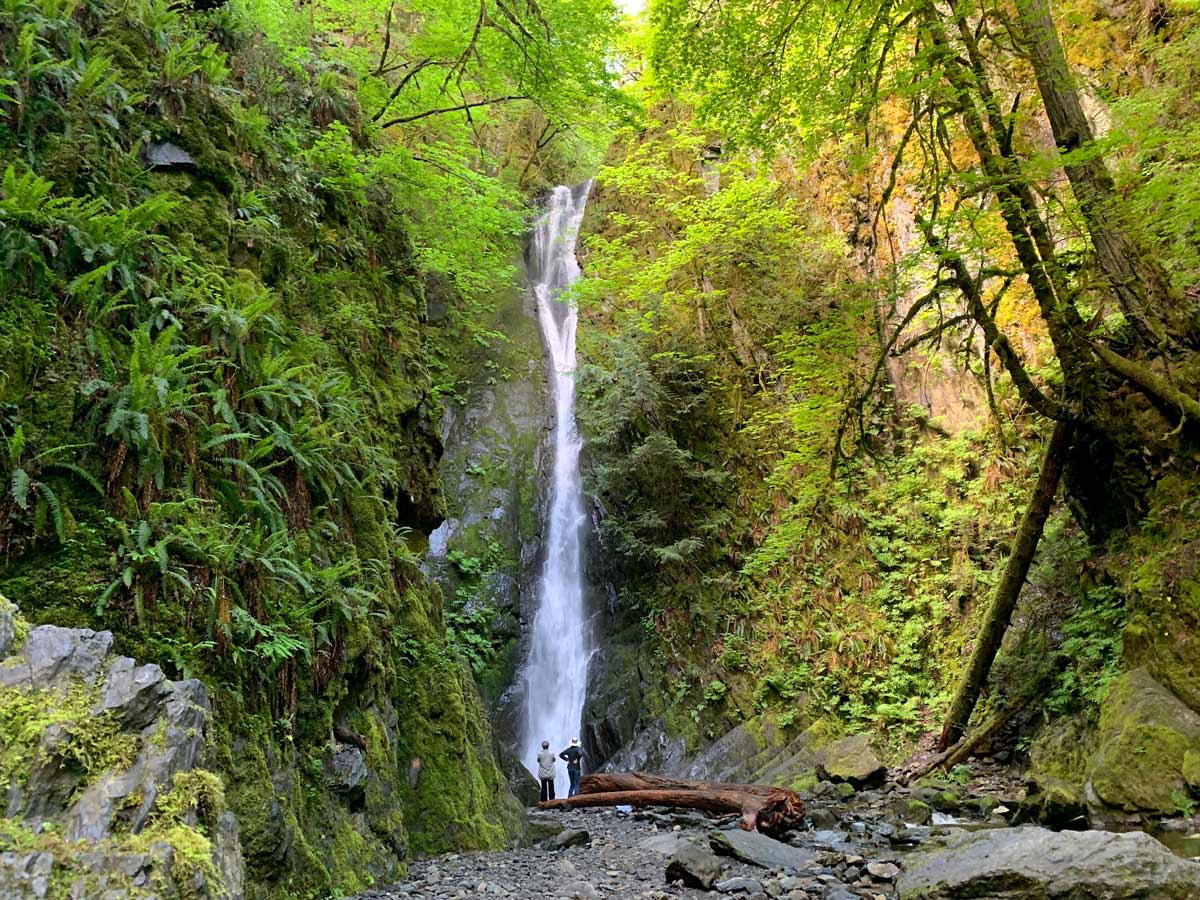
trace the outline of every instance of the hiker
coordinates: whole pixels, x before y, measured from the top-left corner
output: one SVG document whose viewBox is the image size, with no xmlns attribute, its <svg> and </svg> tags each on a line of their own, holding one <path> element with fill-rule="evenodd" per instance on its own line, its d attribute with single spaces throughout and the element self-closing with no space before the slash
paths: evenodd
<svg viewBox="0 0 1200 900">
<path fill-rule="evenodd" d="M 550 741 L 542 741 L 541 750 L 537 755 L 538 769 L 540 784 L 540 801 L 543 802 L 555 799 L 555 765 L 556 759 L 555 755 L 550 749 Z"/>
<path fill-rule="evenodd" d="M 581 760 L 584 755 L 580 747 L 579 737 L 575 737 L 571 741 L 570 746 L 562 751 L 558 757 L 567 762 L 567 770 L 570 781 L 569 798 L 578 795 L 581 772 Z"/>
</svg>

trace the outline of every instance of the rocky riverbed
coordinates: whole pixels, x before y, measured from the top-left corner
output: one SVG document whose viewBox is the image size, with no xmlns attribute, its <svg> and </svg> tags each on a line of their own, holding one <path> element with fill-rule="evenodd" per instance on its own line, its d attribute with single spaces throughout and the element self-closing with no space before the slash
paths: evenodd
<svg viewBox="0 0 1200 900">
<path fill-rule="evenodd" d="M 981 779 L 992 792 L 956 789 L 937 781 L 907 788 L 893 783 L 858 791 L 845 784 L 822 782 L 810 793 L 810 828 L 788 833 L 782 841 L 737 830 L 734 821 L 685 812 L 600 809 L 531 814 L 533 846 L 501 852 L 448 855 L 412 863 L 405 882 L 360 895 L 359 900 L 449 900 L 453 898 L 520 898 L 524 900 L 592 900 L 596 898 L 639 898 L 647 900 L 725 896 L 749 900 L 953 900 L 969 897 L 1005 900 L 1069 896 L 1076 900 L 1193 900 L 1200 897 L 1200 864 L 1174 856 L 1154 839 L 1142 833 L 1056 832 L 1034 826 L 1011 826 L 1017 802 L 1005 796 L 1007 781 L 993 769 Z"/>
<path fill-rule="evenodd" d="M 828 898 L 839 900 L 861 897 L 883 900 L 894 895 L 893 882 L 899 871 L 896 852 L 881 847 L 867 857 L 850 842 L 810 834 L 802 841 L 783 843 L 733 829 L 733 823 L 693 814 L 643 814 L 612 810 L 567 811 L 552 817 L 534 814 L 535 829 L 544 834 L 563 828 L 534 847 L 495 853 L 454 854 L 412 864 L 405 883 L 363 895 L 361 900 L 430 900 L 437 898 L 519 897 L 523 900 L 588 900 L 592 898 L 671 898 L 712 896 L 714 891 L 751 897 Z"/>
</svg>

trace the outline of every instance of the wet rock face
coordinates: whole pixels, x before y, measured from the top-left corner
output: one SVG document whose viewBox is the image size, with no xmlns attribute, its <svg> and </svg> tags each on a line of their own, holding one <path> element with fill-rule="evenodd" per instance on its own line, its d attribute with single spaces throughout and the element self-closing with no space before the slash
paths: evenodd
<svg viewBox="0 0 1200 900">
<path fill-rule="evenodd" d="M 986 896 L 995 900 L 1034 900 L 1057 897 L 1087 900 L 1186 900 L 1200 896 L 1200 864 L 1178 859 L 1152 838 L 1142 833 L 1115 834 L 1103 832 L 1055 832 L 1032 826 L 954 835 L 940 848 L 909 859 L 898 883 L 900 900 L 956 900 Z"/>
<path fill-rule="evenodd" d="M 169 841 L 148 839 L 154 853 L 130 853 L 121 843 L 145 831 L 155 820 L 191 830 L 201 821 L 200 805 L 214 800 L 205 787 L 220 782 L 197 768 L 210 712 L 208 693 L 198 680 L 168 681 L 157 665 L 138 666 L 131 658 L 111 656 L 112 633 L 45 625 L 31 629 L 17 652 L 0 662 L 0 701 L 7 724 L 27 726 L 28 739 L 13 731 L 0 779 L 8 783 L 6 816 L 36 844 L 42 832 L 76 844 L 69 854 L 60 845 L 30 852 L 0 854 L 0 897 L 43 897 L 60 880 L 85 893 L 105 887 L 133 899 L 144 889 L 166 898 L 180 896 L 172 873 L 181 871 Z M 241 855 L 236 818 L 226 813 L 208 838 L 198 831 L 191 852 L 213 839 L 212 859 L 186 861 L 197 864 L 186 888 L 196 897 L 241 897 Z M 0 626 L 0 636 L 16 634 L 14 612 Z M 223 888 L 208 876 L 214 870 L 227 878 Z M 12 636 L 3 641 L 7 650 L 15 650 Z M 219 811 L 206 808 L 216 824 Z"/>
</svg>

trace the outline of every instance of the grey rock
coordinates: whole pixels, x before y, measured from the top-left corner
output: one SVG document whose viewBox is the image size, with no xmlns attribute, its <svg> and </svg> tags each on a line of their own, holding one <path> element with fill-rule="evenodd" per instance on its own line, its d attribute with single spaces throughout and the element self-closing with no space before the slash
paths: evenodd
<svg viewBox="0 0 1200 900">
<path fill-rule="evenodd" d="M 9 851 L 0 853 L 0 896 L 8 900 L 43 900 L 49 895 L 50 879 L 54 864 L 54 856 L 48 852 L 33 852 L 23 853 Z"/>
<path fill-rule="evenodd" d="M 22 657 L 13 657 L 0 664 L 0 688 L 8 689 L 21 686 L 32 687 L 32 672 L 28 663 Z"/>
<path fill-rule="evenodd" d="M 760 892 L 764 889 L 762 883 L 756 879 L 740 876 L 721 881 L 716 883 L 715 888 L 722 893 L 736 893 L 740 892 L 751 893 Z"/>
<path fill-rule="evenodd" d="M 38 688 L 58 686 L 67 678 L 78 678 L 91 685 L 96 682 L 113 642 L 112 632 L 95 632 L 88 629 L 72 629 L 49 625 L 43 625 L 31 629 L 21 654 L 29 667 L 32 684 Z"/>
<path fill-rule="evenodd" d="M 565 830 L 565 827 L 557 817 L 549 813 L 536 811 L 527 813 L 528 831 L 531 840 L 536 843 L 555 837 Z"/>
<path fill-rule="evenodd" d="M 1075 900 L 1193 900 L 1200 895 L 1200 864 L 1177 858 L 1151 837 L 1141 832 L 1120 834 L 1097 831 L 1079 832 L 1054 832 L 1034 826 L 950 834 L 943 846 L 913 856 L 897 884 L 900 900 L 949 900 L 985 896 L 997 900 L 1040 900 L 1060 897 Z"/>
<path fill-rule="evenodd" d="M 881 880 L 894 880 L 900 873 L 900 868 L 892 862 L 870 862 L 866 867 L 868 874 L 872 877 Z"/>
<path fill-rule="evenodd" d="M 590 843 L 591 839 L 589 832 L 581 829 L 572 829 L 570 830 L 564 830 L 547 842 L 551 849 L 561 850 Z"/>
<path fill-rule="evenodd" d="M 366 780 L 368 773 L 365 756 L 362 750 L 352 745 L 339 744 L 333 754 L 327 767 L 326 780 L 330 787 L 338 791 L 347 792 L 353 791 Z"/>
<path fill-rule="evenodd" d="M 145 728 L 141 749 L 131 767 L 124 772 L 108 771 L 94 781 L 81 793 L 65 816 L 64 835 L 70 840 L 98 841 L 107 837 L 119 813 L 133 831 L 140 830 L 146 823 L 159 793 L 170 789 L 175 774 L 194 769 L 202 748 L 209 707 L 207 691 L 199 680 L 168 682 L 154 721 Z M 129 809 L 127 800 L 130 796 L 140 798 L 140 803 Z"/>
<path fill-rule="evenodd" d="M 696 843 L 682 843 L 668 862 L 666 870 L 667 883 L 682 881 L 684 885 L 710 891 L 721 874 L 721 863 L 715 854 Z"/>
<path fill-rule="evenodd" d="M 163 672 L 157 665 L 151 664 L 137 667 L 131 658 L 119 657 L 110 664 L 104 683 L 101 696 L 96 709 L 97 713 L 110 712 L 119 717 L 123 725 L 131 729 L 142 729 L 156 718 L 162 697 L 168 690 Z"/>
<path fill-rule="evenodd" d="M 16 636 L 16 626 L 17 606 L 0 594 L 0 659 L 7 657 L 12 651 Z"/>
<path fill-rule="evenodd" d="M 671 856 L 677 852 L 682 844 L 697 844 L 697 840 L 694 836 L 679 832 L 670 831 L 652 835 L 639 842 L 638 848 L 664 856 Z"/>
<path fill-rule="evenodd" d="M 735 830 L 712 832 L 709 837 L 713 851 L 768 869 L 802 868 L 816 859 L 816 851 L 805 848 L 794 847 L 757 832 Z"/>
<path fill-rule="evenodd" d="M 173 169 L 190 168 L 195 166 L 195 159 L 185 150 L 173 142 L 164 140 L 149 144 L 145 150 L 145 160 L 149 166 L 159 169 Z"/>
<path fill-rule="evenodd" d="M 213 858 L 215 866 L 221 875 L 229 900 L 242 900 L 245 893 L 245 875 L 244 860 L 240 840 L 239 822 L 232 812 L 224 812 L 218 819 L 216 833 L 213 842 Z"/>
</svg>

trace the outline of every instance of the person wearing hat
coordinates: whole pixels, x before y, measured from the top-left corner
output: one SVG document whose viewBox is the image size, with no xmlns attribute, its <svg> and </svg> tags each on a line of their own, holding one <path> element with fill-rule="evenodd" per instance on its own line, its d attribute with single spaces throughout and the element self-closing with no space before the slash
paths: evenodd
<svg viewBox="0 0 1200 900">
<path fill-rule="evenodd" d="M 579 737 L 575 737 L 571 741 L 570 746 L 562 751 L 558 756 L 567 763 L 567 768 L 570 784 L 568 796 L 573 797 L 579 793 L 579 786 L 581 774 L 581 760 L 584 754 L 580 747 Z"/>
<path fill-rule="evenodd" d="M 540 801 L 543 802 L 555 799 L 555 774 L 556 756 L 550 749 L 550 741 L 542 741 L 541 750 L 537 755 L 538 771 L 540 783 Z"/>
</svg>

